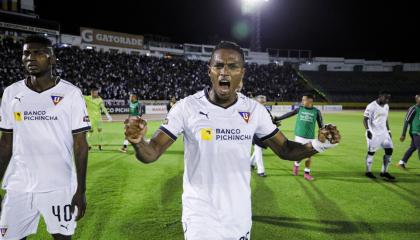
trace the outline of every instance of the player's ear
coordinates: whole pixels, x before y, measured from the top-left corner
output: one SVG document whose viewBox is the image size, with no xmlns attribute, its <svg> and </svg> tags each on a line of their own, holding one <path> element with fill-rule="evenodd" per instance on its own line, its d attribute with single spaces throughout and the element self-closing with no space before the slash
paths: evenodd
<svg viewBox="0 0 420 240">
<path fill-rule="evenodd" d="M 57 61 L 56 56 L 54 54 L 50 54 L 52 55 L 49 55 L 49 60 L 51 65 L 56 65 Z"/>
<path fill-rule="evenodd" d="M 55 65 L 57 60 L 55 55 L 52 49 L 53 48 L 48 48 L 49 51 L 47 55 L 50 65 Z"/>
<path fill-rule="evenodd" d="M 211 68 L 209 63 L 207 66 L 208 68 L 208 76 L 210 77 Z"/>
</svg>

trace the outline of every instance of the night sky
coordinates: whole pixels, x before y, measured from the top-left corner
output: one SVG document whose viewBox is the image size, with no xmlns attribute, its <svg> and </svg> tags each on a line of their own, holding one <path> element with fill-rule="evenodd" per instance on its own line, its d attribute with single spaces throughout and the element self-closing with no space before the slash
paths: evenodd
<svg viewBox="0 0 420 240">
<path fill-rule="evenodd" d="M 354 58 L 377 59 L 389 61 L 420 62 L 420 13 L 414 1 L 403 0 L 397 1 L 357 0 L 269 0 L 262 8 L 262 49 L 270 48 L 287 49 L 305 49 L 312 50 L 313 56 L 325 56 Z M 232 30 L 241 23 L 246 24 L 250 22 L 250 18 L 241 14 L 241 0 L 181 0 L 121 1 L 107 0 L 105 4 L 86 3 L 89 1 L 60 1 L 40 0 L 35 2 L 37 14 L 43 19 L 54 20 L 60 22 L 63 33 L 69 33 L 79 35 L 79 26 L 137 34 L 152 34 L 166 36 L 174 43 L 196 43 L 200 44 L 213 43 L 219 40 L 232 40 L 239 43 L 244 47 L 249 47 L 250 36 L 237 37 Z"/>
</svg>

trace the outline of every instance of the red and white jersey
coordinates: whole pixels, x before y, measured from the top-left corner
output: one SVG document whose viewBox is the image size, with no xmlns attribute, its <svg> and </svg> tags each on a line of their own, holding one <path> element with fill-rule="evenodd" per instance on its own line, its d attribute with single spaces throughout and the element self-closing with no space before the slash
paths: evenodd
<svg viewBox="0 0 420 240">
<path fill-rule="evenodd" d="M 278 131 L 277 127 L 273 124 L 271 118 L 263 105 L 239 93 L 236 101 L 230 106 L 225 108 L 215 104 L 209 99 L 208 90 L 206 89 L 177 102 L 168 114 L 166 121 L 159 129 L 175 140 L 182 133 L 184 137 L 184 153 L 185 167 L 183 183 L 183 221 L 188 222 L 205 216 L 223 224 L 228 225 L 240 222 L 244 223 L 251 222 L 250 153 L 254 134 L 263 140 L 267 139 L 275 135 Z"/>
<path fill-rule="evenodd" d="M 27 87 L 25 79 L 11 85 L 5 89 L 2 100 L 0 130 L 4 132 L 13 132 L 13 153 L 8 168 L 4 177 L 2 186 L 4 189 L 27 192 L 46 192 L 66 188 L 77 184 L 73 160 L 73 134 L 89 130 L 90 124 L 83 96 L 79 88 L 64 80 L 60 80 L 54 87 L 39 93 Z"/>
</svg>

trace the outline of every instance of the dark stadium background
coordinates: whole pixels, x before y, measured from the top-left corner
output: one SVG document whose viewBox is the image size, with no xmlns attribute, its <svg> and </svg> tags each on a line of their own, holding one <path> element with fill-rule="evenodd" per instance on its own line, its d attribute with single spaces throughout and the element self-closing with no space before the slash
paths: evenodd
<svg viewBox="0 0 420 240">
<path fill-rule="evenodd" d="M 418 34 L 418 25 L 420 18 L 416 1 L 404 0 L 400 1 L 360 0 L 270 0 L 263 9 L 262 18 L 262 48 L 305 49 L 313 50 L 313 56 L 327 56 L 351 58 L 380 59 L 386 61 L 392 61 L 415 62 L 420 60 L 420 34 Z M 242 40 L 232 38 L 232 27 L 238 20 L 242 19 L 240 8 L 240 0 L 210 0 L 204 1 L 186 0 L 124 1 L 88 1 L 76 0 L 67 2 L 48 0 L 35 0 L 36 10 L 41 18 L 59 21 L 63 31 L 78 35 L 80 26 L 84 26 L 123 32 L 141 34 L 155 34 L 167 37 L 173 42 L 184 43 L 208 43 L 215 44 L 216 40 L 227 39 L 235 40 L 245 47 L 249 46 L 249 38 Z"/>
<path fill-rule="evenodd" d="M 413 154 L 405 172 L 396 167 L 411 141 L 399 142 L 407 109 L 414 104 L 414 97 L 420 91 L 420 37 L 419 31 L 420 16 L 416 1 L 340 0 L 269 0 L 262 9 L 261 36 L 262 52 L 250 51 L 251 33 L 240 38 L 232 32 L 237 24 L 250 18 L 241 13 L 239 0 L 79 1 L 35 0 L 35 10 L 19 8 L 16 4 L 33 0 L 0 0 L 0 99 L 6 87 L 25 78 L 26 73 L 22 65 L 22 43 L 26 36 L 36 33 L 54 40 L 54 52 L 58 59 L 53 74 L 73 83 L 88 96 L 93 87 L 97 88 L 114 120 L 103 122 L 103 139 L 90 137 L 89 163 L 87 181 L 87 213 L 78 224 L 74 239 L 113 239 L 182 240 L 184 235 L 181 219 L 181 200 L 184 165 L 184 144 L 181 136 L 156 163 L 146 165 L 139 163 L 131 146 L 124 152 L 120 151 L 125 139 L 123 122 L 127 117 L 130 92 L 137 94 L 145 110 L 143 117 L 148 120 L 148 140 L 161 125 L 167 115 L 167 103 L 172 96 L 178 100 L 209 86 L 208 63 L 213 47 L 221 40 L 232 40 L 238 42 L 247 54 L 242 93 L 252 98 L 262 94 L 268 99 L 266 106 L 274 116 L 282 115 L 298 105 L 304 93 L 311 91 L 315 94 L 315 107 L 322 111 L 324 122 L 336 124 L 342 136 L 340 146 L 315 156 L 311 172 L 316 180 L 308 183 L 301 175 L 292 176 L 293 163 L 280 160 L 269 148 L 263 154 L 267 177 L 261 177 L 253 170 L 251 179 L 253 212 L 252 239 L 275 240 L 279 239 L 350 240 L 358 239 L 405 240 L 420 239 L 420 163 Z M 365 177 L 366 131 L 363 125 L 363 112 L 367 104 L 377 99 L 380 89 L 391 93 L 389 124 L 393 136 L 394 150 L 390 171 L 398 181 L 373 180 Z M 145 44 L 127 45 L 96 44 L 82 38 L 81 27 L 105 31 L 107 37 L 132 36 L 141 37 Z M 271 54 L 267 48 L 308 50 L 313 54 L 300 57 Z M 282 121 L 279 128 L 288 139 L 294 139 L 295 117 Z M 29 236 L 27 240 L 40 240 L 51 239 L 42 220 L 35 235 Z M 381 149 L 374 157 L 373 172 L 379 176 L 383 153 Z"/>
</svg>

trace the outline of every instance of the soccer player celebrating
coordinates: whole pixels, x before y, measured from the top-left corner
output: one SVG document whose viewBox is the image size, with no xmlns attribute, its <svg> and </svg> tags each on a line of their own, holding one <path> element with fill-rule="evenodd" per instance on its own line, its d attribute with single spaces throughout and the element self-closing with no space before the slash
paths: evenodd
<svg viewBox="0 0 420 240">
<path fill-rule="evenodd" d="M 250 239 L 251 222 L 250 154 L 253 134 L 255 134 L 281 158 L 291 160 L 300 160 L 332 147 L 339 141 L 340 135 L 335 127 L 323 129 L 318 139 L 306 144 L 302 144 L 290 141 L 281 133 L 273 123 L 266 109 L 259 103 L 237 92 L 238 87 L 245 74 L 244 64 L 245 60 L 243 51 L 237 44 L 230 42 L 221 42 L 215 47 L 209 63 L 208 72 L 212 86 L 179 101 L 170 111 L 164 124 L 156 132 L 150 142 L 145 142 L 144 137 L 147 131 L 147 122 L 138 117 L 131 117 L 126 120 L 126 127 L 125 134 L 134 147 L 137 159 L 145 163 L 151 163 L 157 160 L 176 140 L 179 134 L 183 134 L 185 150 L 185 166 L 182 197 L 183 207 L 182 219 L 185 238 L 189 240 Z"/>
<path fill-rule="evenodd" d="M 313 105 L 314 96 L 311 94 L 305 94 L 302 98 L 302 105 L 294 110 L 279 117 L 274 118 L 277 122 L 287 118 L 297 115 L 295 127 L 295 141 L 300 143 L 305 144 L 314 140 L 315 138 L 315 127 L 317 122 L 319 130 L 324 126 L 322 116 L 320 111 L 316 108 Z M 309 181 L 315 180 L 311 174 L 310 175 L 310 170 L 312 159 L 310 157 L 305 160 L 304 178 Z M 294 161 L 293 174 L 297 177 L 299 170 L 300 161 Z"/>
<path fill-rule="evenodd" d="M 89 131 L 88 138 L 90 143 L 92 142 L 91 140 L 94 134 L 95 135 L 97 136 L 97 143 L 99 150 L 102 150 L 102 120 L 101 113 L 103 112 L 105 113 L 108 120 L 108 121 L 112 121 L 112 118 L 108 112 L 104 104 L 103 100 L 99 95 L 99 89 L 95 86 L 91 88 L 91 95 L 85 97 L 86 104 L 89 116 L 89 118 L 91 122 L 91 130 Z M 91 146 L 89 146 L 90 150 Z"/>
<path fill-rule="evenodd" d="M 2 133 L 0 141 L 0 177 L 3 181 L 2 186 L 6 193 L 2 204 L 0 224 L 0 239 L 26 239 L 27 236 L 36 232 L 40 216 L 44 218 L 49 233 L 56 239 L 70 239 L 76 228 L 76 221 L 83 217 L 86 207 L 85 186 L 88 152 L 88 146 L 85 133 L 91 128 L 83 96 L 80 90 L 72 84 L 53 75 L 52 68 L 56 61 L 50 41 L 46 38 L 39 36 L 30 36 L 24 41 L 22 61 L 28 74 L 26 79 L 16 82 L 5 89 L 2 99 L 0 129 Z"/>
<path fill-rule="evenodd" d="M 371 171 L 374 156 L 375 152 L 380 148 L 384 148 L 385 154 L 383 157 L 383 163 L 380 176 L 392 180 L 396 178 L 388 173 L 388 169 L 391 161 L 391 157 L 393 152 L 393 144 L 391 136 L 391 131 L 389 127 L 388 121 L 389 105 L 388 105 L 391 95 L 386 92 L 380 92 L 378 99 L 370 103 L 366 108 L 364 115 L 364 119 L 363 123 L 366 130 L 366 137 L 368 148 L 368 152 L 366 156 L 366 171 L 365 175 L 369 178 L 375 179 L 376 177 Z"/>
<path fill-rule="evenodd" d="M 141 104 L 138 100 L 138 98 L 136 94 L 130 94 L 129 111 L 129 117 L 132 116 L 142 116 L 142 108 Z M 129 143 L 127 139 L 125 139 L 123 143 L 123 147 L 120 150 L 121 152 L 126 153 L 127 151 L 128 145 Z"/>
<path fill-rule="evenodd" d="M 403 131 L 399 141 L 403 142 L 405 140 L 407 129 L 409 124 L 410 127 L 409 134 L 411 138 L 411 144 L 409 148 L 405 153 L 403 157 L 399 162 L 397 166 L 403 169 L 406 169 L 406 165 L 413 152 L 417 150 L 418 151 L 419 159 L 420 161 L 420 93 L 415 96 L 416 105 L 411 106 L 408 111 L 404 122 Z"/>
</svg>

